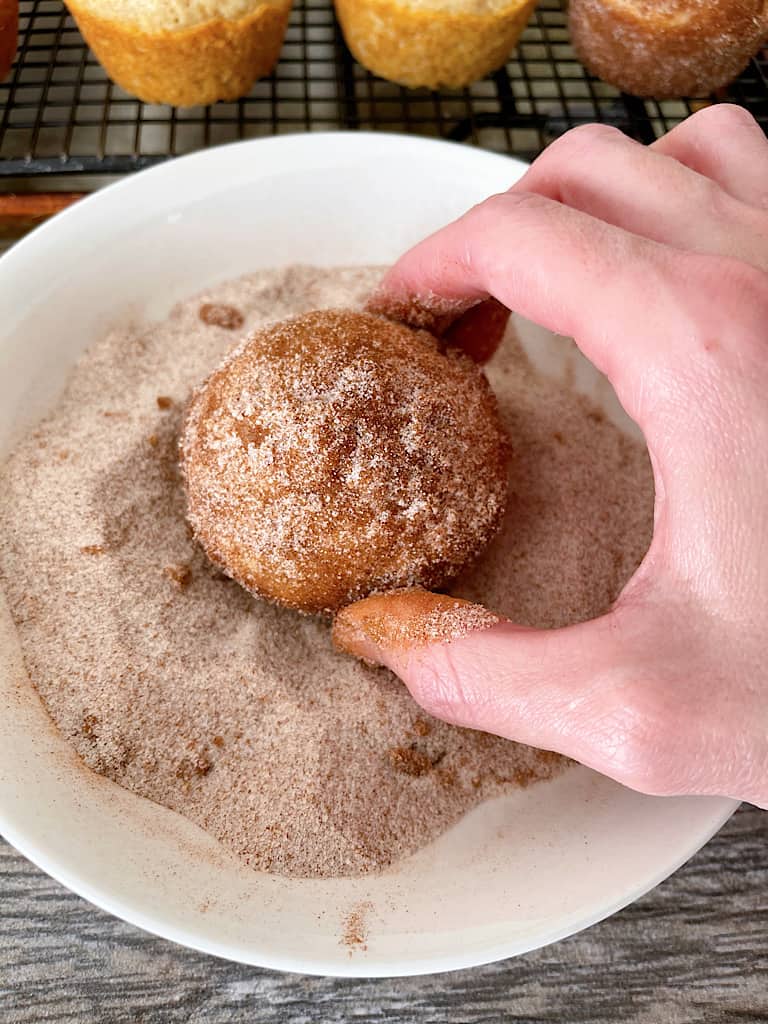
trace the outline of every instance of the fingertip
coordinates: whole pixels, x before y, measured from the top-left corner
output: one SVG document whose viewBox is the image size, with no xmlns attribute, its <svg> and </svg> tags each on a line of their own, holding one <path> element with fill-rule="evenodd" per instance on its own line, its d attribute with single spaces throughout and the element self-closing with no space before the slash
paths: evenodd
<svg viewBox="0 0 768 1024">
<path fill-rule="evenodd" d="M 356 658 L 371 666 L 384 665 L 383 659 L 386 653 L 386 646 L 382 646 L 366 627 L 365 618 L 360 612 L 357 606 L 363 602 L 358 602 L 340 610 L 334 618 L 331 631 L 332 643 L 337 650 Z"/>
<path fill-rule="evenodd" d="M 477 364 L 482 365 L 490 360 L 503 340 L 511 314 L 510 310 L 495 298 L 448 298 L 433 292 L 413 294 L 394 289 L 384 281 L 370 296 L 365 305 L 365 311 L 419 330 L 425 330 L 440 338 L 445 346 L 460 350 Z"/>
<path fill-rule="evenodd" d="M 443 339 L 446 345 L 460 349 L 476 363 L 482 365 L 489 361 L 496 352 L 504 337 L 511 313 L 509 309 L 493 297 L 475 305 L 458 318 L 445 332 Z"/>
<path fill-rule="evenodd" d="M 425 330 L 439 337 L 470 307 L 475 303 L 475 299 L 449 298 L 427 290 L 411 291 L 386 278 L 369 298 L 364 306 L 366 311 L 406 325 L 414 329 Z"/>
<path fill-rule="evenodd" d="M 418 588 L 408 588 L 383 594 L 373 595 L 346 607 L 337 613 L 332 628 L 332 639 L 337 648 L 370 664 L 383 665 L 401 674 L 404 667 L 415 661 L 413 653 L 433 645 L 444 644 L 498 624 L 501 620 L 499 616 L 483 607 L 464 600 Z"/>
</svg>

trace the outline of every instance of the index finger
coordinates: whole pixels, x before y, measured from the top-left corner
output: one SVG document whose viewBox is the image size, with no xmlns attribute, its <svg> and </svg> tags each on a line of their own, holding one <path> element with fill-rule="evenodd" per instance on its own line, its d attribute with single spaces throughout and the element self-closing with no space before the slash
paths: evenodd
<svg viewBox="0 0 768 1024">
<path fill-rule="evenodd" d="M 406 253 L 386 275 L 373 304 L 377 311 L 424 326 L 492 295 L 509 308 L 555 332 L 573 337 L 586 356 L 611 379 L 626 410 L 640 422 L 640 396 L 647 396 L 646 381 L 655 372 L 665 373 L 688 358 L 700 339 L 699 332 L 704 319 L 710 333 L 727 328 L 726 314 L 708 299 L 707 277 L 715 278 L 721 260 L 652 242 L 537 194 L 507 193 L 490 198 Z"/>
</svg>

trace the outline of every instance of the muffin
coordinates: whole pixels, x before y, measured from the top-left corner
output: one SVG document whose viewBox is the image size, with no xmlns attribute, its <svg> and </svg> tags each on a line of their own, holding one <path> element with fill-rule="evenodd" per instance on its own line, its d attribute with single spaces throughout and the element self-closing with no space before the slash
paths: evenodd
<svg viewBox="0 0 768 1024">
<path fill-rule="evenodd" d="M 256 595 L 304 612 L 331 612 L 372 592 L 420 585 L 439 588 L 472 561 L 497 531 L 506 505 L 509 445 L 491 389 L 481 369 L 457 350 L 442 351 L 434 336 L 370 314 L 342 310 L 313 311 L 260 329 L 229 355 L 193 395 L 180 442 L 191 529 L 212 562 Z"/>
<path fill-rule="evenodd" d="M 379 76 L 409 87 L 456 88 L 468 85 L 504 64 L 513 50 L 535 7 L 534 0 L 354 0 L 335 0 L 336 11 L 349 49 L 360 63 Z"/>
<path fill-rule="evenodd" d="M 735 80 L 768 35 L 768 17 L 764 0 L 571 0 L 569 12 L 570 35 L 575 51 L 587 69 L 605 81 L 628 93 L 659 98 L 705 95 Z"/>
<path fill-rule="evenodd" d="M 67 5 L 86 41 L 111 78 L 125 90 L 146 102 L 183 106 L 204 105 L 220 100 L 233 100 L 247 93 L 255 80 L 271 72 L 278 60 L 293 0 L 119 0 L 66 0 Z"/>
</svg>

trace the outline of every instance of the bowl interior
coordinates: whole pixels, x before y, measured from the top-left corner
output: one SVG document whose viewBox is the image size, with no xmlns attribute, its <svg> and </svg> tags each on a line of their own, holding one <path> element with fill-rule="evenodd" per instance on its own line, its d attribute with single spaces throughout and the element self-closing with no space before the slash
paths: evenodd
<svg viewBox="0 0 768 1024">
<path fill-rule="evenodd" d="M 421 973 L 486 962 L 536 947 L 584 927 L 637 897 L 685 861 L 732 813 L 734 802 L 717 799 L 652 799 L 633 793 L 579 767 L 552 781 L 484 804 L 430 846 L 378 877 L 300 881 L 257 873 L 243 867 L 207 835 L 175 814 L 135 796 L 85 769 L 52 725 L 25 674 L 14 627 L 0 597 L 0 832 L 40 867 L 99 906 L 160 935 L 209 952 L 250 963 L 298 971 L 364 976 Z M 413 138 L 351 134 L 282 137 L 209 150 L 138 175 L 96 194 L 39 229 L 0 260 L 0 452 L 49 408 L 78 354 L 118 319 L 161 317 L 177 300 L 213 282 L 263 267 L 299 262 L 327 265 L 390 262 L 409 245 L 486 196 L 509 187 L 525 168 L 519 162 L 464 147 Z M 537 362 L 553 374 L 571 373 L 625 429 L 632 430 L 609 387 L 569 342 L 523 324 L 522 338 Z M 364 941 L 346 942 L 351 919 Z"/>
</svg>

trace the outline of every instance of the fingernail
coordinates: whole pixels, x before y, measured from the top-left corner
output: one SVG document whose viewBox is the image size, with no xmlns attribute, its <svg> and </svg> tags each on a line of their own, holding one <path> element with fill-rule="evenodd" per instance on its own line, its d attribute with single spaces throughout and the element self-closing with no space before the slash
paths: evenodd
<svg viewBox="0 0 768 1024">
<path fill-rule="evenodd" d="M 426 330 L 439 337 L 462 315 L 480 300 L 448 298 L 431 293 L 405 297 L 394 297 L 383 287 L 378 289 L 371 295 L 366 304 L 366 311 L 403 323 L 413 328 Z"/>
<path fill-rule="evenodd" d="M 489 361 L 499 347 L 505 334 L 511 311 L 496 299 L 490 298 L 474 306 L 461 315 L 444 333 L 443 340 L 446 346 L 459 348 L 476 363 L 482 365 Z"/>
<path fill-rule="evenodd" d="M 486 629 L 499 623 L 502 619 L 482 606 L 446 595 L 436 594 L 417 587 L 369 597 L 344 608 L 336 615 L 332 630 L 332 639 L 337 648 L 361 659 L 370 665 L 392 665 L 403 653 L 429 644 L 450 642 L 477 630 Z"/>
</svg>

